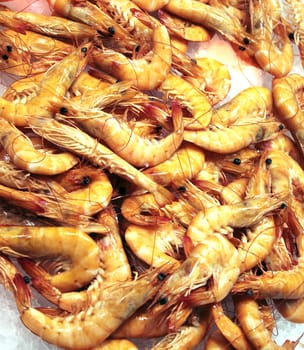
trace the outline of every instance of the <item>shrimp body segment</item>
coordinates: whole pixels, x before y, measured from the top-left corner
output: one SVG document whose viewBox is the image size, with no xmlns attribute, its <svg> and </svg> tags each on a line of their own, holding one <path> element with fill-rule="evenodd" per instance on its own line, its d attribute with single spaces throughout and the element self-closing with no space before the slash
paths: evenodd
<svg viewBox="0 0 304 350">
<path fill-rule="evenodd" d="M 152 90 L 158 87 L 164 80 L 167 76 L 171 67 L 172 59 L 172 53 L 170 39 L 168 32 L 165 26 L 161 25 L 156 25 L 153 34 L 153 45 L 152 50 L 145 57 L 132 60 L 129 59 L 125 56 L 113 50 L 105 49 L 103 51 L 97 50 L 93 50 L 92 55 L 93 62 L 101 69 L 104 70 L 118 79 L 132 81 L 135 86 L 142 90 Z"/>
<path fill-rule="evenodd" d="M 286 77 L 275 79 L 273 81 L 273 90 L 274 104 L 278 110 L 280 117 L 282 121 L 287 127 L 291 132 L 297 141 L 303 154 L 304 151 L 304 120 L 303 101 L 304 81 L 304 77 L 298 74 L 292 74 Z"/>
<path fill-rule="evenodd" d="M 65 152 L 54 154 L 41 151 L 35 149 L 30 139 L 14 126 L 4 119 L 0 117 L 0 142 L 10 157 L 13 163 L 21 169 L 29 171 L 31 173 L 45 175 L 54 175 L 68 170 L 78 163 L 78 158 L 71 153 Z"/>
<path fill-rule="evenodd" d="M 257 196 L 234 204 L 228 205 L 214 206 L 201 211 L 195 216 L 188 228 L 187 232 L 187 236 L 190 237 L 194 244 L 200 242 L 214 232 L 227 234 L 232 231 L 232 227 L 248 227 L 260 221 L 264 215 L 281 207 L 285 203 L 286 193 L 274 196 L 266 195 Z"/>
<path fill-rule="evenodd" d="M 22 288 L 22 280 L 16 281 L 17 287 L 16 296 L 16 300 L 22 322 L 33 332 L 49 343 L 54 344 L 65 349 L 82 350 L 90 349 L 98 345 L 112 333 L 141 306 L 147 302 L 156 293 L 163 281 L 159 276 L 160 272 L 165 273 L 170 270 L 165 268 L 151 271 L 136 280 L 130 281 L 112 283 L 102 288 L 98 300 L 92 305 L 85 310 L 66 316 L 49 316 L 31 306 L 30 298 L 28 294 L 19 292 Z"/>
<path fill-rule="evenodd" d="M 63 291 L 68 291 L 85 285 L 95 277 L 98 271 L 99 265 L 99 249 L 95 242 L 86 234 L 76 228 L 66 227 L 31 227 L 10 226 L 6 227 L 1 227 L 0 240 L 0 250 L 14 256 L 37 258 L 50 257 L 62 257 L 68 260 L 68 269 L 56 275 L 50 275 L 48 278 L 51 284 Z"/>
</svg>

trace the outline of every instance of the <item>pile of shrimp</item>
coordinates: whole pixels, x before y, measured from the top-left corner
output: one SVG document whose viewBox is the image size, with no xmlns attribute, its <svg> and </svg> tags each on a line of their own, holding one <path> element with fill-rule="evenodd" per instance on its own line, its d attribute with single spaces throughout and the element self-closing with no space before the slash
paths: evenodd
<svg viewBox="0 0 304 350">
<path fill-rule="evenodd" d="M 43 340 L 64 349 L 83 350 L 138 349 L 131 339 L 151 339 L 151 349 L 193 349 L 199 344 L 205 349 L 295 349 L 301 340 L 287 340 L 279 346 L 273 338 L 276 312 L 290 322 L 304 324 L 304 219 L 303 208 L 304 184 L 304 72 L 291 73 L 295 58 L 299 54 L 304 67 L 303 1 L 297 0 L 276 1 L 199 0 L 49 0 L 52 16 L 12 10 L 2 4 L 0 8 L 0 70 L 14 79 L 0 98 L 0 195 L 1 199 L 0 260 L 0 281 L 14 296 L 21 320 L 28 329 Z M 189 56 L 189 47 L 192 43 L 209 42 L 215 34 L 228 42 L 242 59 L 272 76 L 270 88 L 252 85 L 230 98 L 231 76 L 228 67 L 215 59 Z M 47 300 L 50 306 L 38 305 L 33 290 Z M 234 310 L 226 309 L 228 299 Z"/>
</svg>

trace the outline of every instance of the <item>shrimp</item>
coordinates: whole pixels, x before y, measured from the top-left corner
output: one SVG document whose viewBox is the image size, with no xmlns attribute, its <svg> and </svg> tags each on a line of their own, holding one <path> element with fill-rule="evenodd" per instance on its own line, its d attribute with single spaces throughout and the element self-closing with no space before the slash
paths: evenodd
<svg viewBox="0 0 304 350">
<path fill-rule="evenodd" d="M 79 162 L 79 159 L 71 153 L 65 152 L 54 154 L 41 151 L 35 149 L 30 139 L 13 125 L 3 118 L 0 118 L 0 142 L 10 157 L 13 163 L 21 169 L 29 171 L 31 173 L 45 175 L 52 175 L 64 172 L 71 168 Z"/>
<path fill-rule="evenodd" d="M 149 176 L 157 182 L 163 185 L 170 185 L 168 184 L 173 183 L 177 184 L 186 179 L 191 179 L 196 177 L 203 167 L 205 159 L 205 155 L 202 149 L 192 144 L 187 143 L 183 143 L 177 151 L 167 160 L 155 166 L 144 170 L 143 173 Z"/>
<path fill-rule="evenodd" d="M 187 235 L 192 241 L 195 244 L 199 243 L 212 234 L 216 232 L 218 233 L 229 234 L 233 227 L 248 227 L 258 222 L 266 215 L 277 209 L 287 207 L 284 201 L 286 198 L 286 194 L 282 194 L 272 195 L 268 194 L 246 199 L 238 203 L 229 205 L 214 206 L 201 211 L 195 216 L 188 228 Z"/>
<path fill-rule="evenodd" d="M 216 303 L 212 305 L 211 312 L 217 327 L 221 333 L 228 341 L 232 345 L 234 349 L 241 350 L 252 350 L 252 347 L 241 328 L 237 325 L 225 314 L 221 303 Z"/>
<path fill-rule="evenodd" d="M 243 124 L 234 124 L 229 127 L 214 126 L 208 129 L 195 131 L 187 130 L 184 131 L 184 140 L 195 144 L 206 150 L 223 154 L 226 154 L 236 152 L 250 145 L 274 138 L 281 133 L 284 127 L 280 122 L 269 120 L 265 120 L 253 119 L 251 123 L 248 121 L 244 121 Z"/>
<path fill-rule="evenodd" d="M 257 349 L 267 349 L 271 350 L 282 349 L 287 349 L 291 350 L 295 349 L 296 344 L 291 344 L 293 343 L 287 340 L 282 346 L 277 345 L 273 339 L 272 340 L 271 334 L 267 328 L 267 324 L 263 320 L 261 312 L 259 308 L 259 304 L 251 297 L 237 297 L 235 304 L 236 314 L 242 328 L 248 339 L 253 346 Z"/>
<path fill-rule="evenodd" d="M 270 297 L 274 299 L 298 299 L 303 297 L 304 289 L 304 267 L 303 269 L 304 262 L 304 258 L 302 254 L 298 259 L 297 264 L 289 270 L 285 271 L 266 271 L 260 276 L 248 275 L 250 276 L 245 275 L 236 283 L 232 289 L 233 293 L 241 293 L 250 290 L 255 297 L 260 299 Z M 299 246 L 303 246 L 304 235 L 296 237 L 297 245 Z"/>
<path fill-rule="evenodd" d="M 102 111 L 92 111 L 85 109 L 72 118 L 79 123 L 93 136 L 104 141 L 116 154 L 124 159 L 131 164 L 137 167 L 148 167 L 161 163 L 171 157 L 176 151 L 183 141 L 183 125 L 181 108 L 175 103 L 172 106 L 172 116 L 173 130 L 170 134 L 159 140 L 153 139 L 152 140 L 147 137 L 143 137 L 134 132 L 130 126 L 120 118 Z"/>
<path fill-rule="evenodd" d="M 160 312 L 177 303 L 181 303 L 187 306 L 195 306 L 204 305 L 223 300 L 228 294 L 239 276 L 240 271 L 239 267 L 240 263 L 237 250 L 225 237 L 216 233 L 210 236 L 203 242 L 201 242 L 193 248 L 190 254 L 174 272 L 167 279 L 160 289 L 150 310 L 152 314 Z"/>
<path fill-rule="evenodd" d="M 26 103 L 27 104 L 19 103 L 15 104 L 0 97 L 0 117 L 4 118 L 8 121 L 14 123 L 15 126 L 27 126 L 26 116 L 31 115 L 50 116 L 54 101 L 58 103 L 58 99 L 62 98 L 68 90 L 74 79 L 87 63 L 87 54 L 91 44 L 87 44 L 76 49 L 70 54 L 49 69 L 45 74 L 40 85 L 40 89 L 36 96 Z"/>
<path fill-rule="evenodd" d="M 296 74 L 292 74 L 288 76 L 283 78 L 278 78 L 273 80 L 273 90 L 274 104 L 278 111 L 280 116 L 281 120 L 291 132 L 298 144 L 300 148 L 302 155 L 304 151 L 304 129 L 303 124 L 304 114 L 302 105 L 303 105 L 304 77 L 300 75 Z"/>
<path fill-rule="evenodd" d="M 132 50 L 136 45 L 136 43 L 126 29 L 125 29 L 120 25 L 112 18 L 103 11 L 96 5 L 88 1 L 82 1 L 78 3 L 71 0 L 48 0 L 48 2 L 53 9 L 59 14 L 61 15 L 86 24 L 97 31 L 105 37 L 113 37 L 117 46 L 123 44 L 124 47 L 126 43 Z"/>
<path fill-rule="evenodd" d="M 167 262 L 171 262 L 172 266 L 179 267 L 181 258 L 178 253 L 182 246 L 182 239 L 185 233 L 185 229 L 174 223 L 167 223 L 169 224 L 164 224 L 145 227 L 134 225 L 129 225 L 124 234 L 126 242 L 132 251 L 137 257 L 146 262 L 149 266 L 158 267 Z"/>
<path fill-rule="evenodd" d="M 281 11 L 279 1 L 266 2 L 259 0 L 251 0 L 250 5 L 251 27 L 251 31 L 252 37 L 249 41 L 249 45 L 253 45 L 254 55 L 255 59 L 260 66 L 264 71 L 268 72 L 276 77 L 283 77 L 289 73 L 293 64 L 293 49 L 285 27 L 277 21 L 281 18 L 276 14 Z M 273 33 L 278 37 L 278 43 L 273 42 Z"/>
<path fill-rule="evenodd" d="M 229 7 L 221 5 L 215 6 L 211 6 L 200 1 L 182 0 L 170 0 L 164 9 L 173 14 L 201 25 L 209 29 L 217 31 L 230 41 L 242 46 L 244 45 L 243 39 L 248 37 L 248 33 L 246 33 L 240 20 Z"/>
<path fill-rule="evenodd" d="M 102 70 L 104 70 L 118 79 L 132 81 L 134 85 L 140 90 L 152 90 L 158 87 L 164 80 L 167 76 L 171 67 L 172 59 L 172 52 L 169 35 L 166 27 L 160 24 L 154 24 L 154 29 L 152 39 L 152 50 L 142 58 L 132 60 L 121 54 L 113 50 L 104 48 L 103 50 L 95 48 L 92 52 L 92 59 L 95 65 Z"/>
<path fill-rule="evenodd" d="M 168 28 L 169 32 L 174 34 L 174 35 L 187 41 L 195 41 L 202 42 L 210 40 L 210 35 L 208 31 L 203 27 L 182 19 L 179 17 L 171 15 L 165 11 L 159 9 L 158 15 L 160 22 Z"/>
<path fill-rule="evenodd" d="M 179 101 L 180 105 L 188 109 L 192 116 L 192 118 L 187 118 L 187 123 L 185 119 L 185 127 L 190 129 L 193 120 L 196 124 L 198 121 L 200 129 L 207 127 L 210 122 L 212 114 L 211 105 L 207 97 L 203 92 L 196 88 L 191 84 L 183 79 L 183 78 L 173 74 L 169 73 L 165 79 L 160 86 L 160 90 L 164 92 L 167 97 L 173 98 Z"/>
<path fill-rule="evenodd" d="M 209 310 L 195 310 L 193 315 L 190 316 L 190 324 L 187 324 L 179 328 L 174 332 L 172 332 L 167 335 L 150 349 L 153 350 L 187 350 L 192 349 L 198 345 L 203 339 L 208 330 L 210 317 Z"/>
<path fill-rule="evenodd" d="M 195 57 L 194 59 L 196 66 L 200 68 L 194 70 L 194 76 L 184 74 L 184 79 L 188 81 L 196 87 L 202 91 L 206 93 L 211 104 L 214 105 L 223 100 L 227 95 L 230 89 L 231 85 L 231 76 L 227 67 L 227 66 L 220 62 L 215 59 L 208 57 Z"/>
<path fill-rule="evenodd" d="M 0 61 L 0 66 L 3 71 L 20 76 L 26 76 L 43 72 L 62 59 L 73 51 L 73 46 L 56 39 L 33 32 L 27 31 L 24 34 L 18 33 L 12 30 L 6 29 L 1 32 L 0 38 L 5 44 L 1 50 L 2 54 L 2 58 Z"/>
<path fill-rule="evenodd" d="M 59 122 L 53 119 L 29 116 L 28 119 L 30 125 L 36 133 L 41 135 L 49 141 L 60 147 L 62 147 L 82 156 L 90 161 L 94 165 L 108 168 L 110 172 L 119 175 L 140 187 L 145 189 L 153 194 L 158 204 L 163 205 L 172 201 L 173 197 L 170 191 L 155 182 L 113 152 L 108 148 L 104 146 L 95 139 L 75 127 L 69 126 Z"/>
<path fill-rule="evenodd" d="M 301 60 L 303 69 L 304 67 L 304 29 L 303 20 L 302 20 L 304 12 L 304 8 L 303 4 L 301 0 L 285 0 L 284 2 L 287 6 L 288 15 L 290 15 L 292 28 L 294 29 L 294 40 L 296 45 L 298 46 Z"/>
<path fill-rule="evenodd" d="M 275 303 L 276 308 L 282 316 L 286 319 L 291 322 L 298 323 L 304 323 L 304 297 L 298 299 L 292 300 L 288 300 L 284 299 L 280 300 L 276 300 Z"/>
<path fill-rule="evenodd" d="M 204 350 L 231 350 L 232 348 L 229 343 L 226 339 L 217 328 L 215 331 L 210 334 L 206 342 Z"/>
<path fill-rule="evenodd" d="M 88 166 L 84 166 L 80 168 L 75 168 L 62 175 L 62 177 L 69 177 L 77 187 L 71 191 L 58 193 L 57 198 L 60 204 L 61 200 L 70 203 L 71 207 L 77 207 L 81 208 L 81 214 L 88 215 L 90 216 L 95 214 L 106 208 L 109 204 L 113 193 L 113 188 L 107 175 L 100 169 Z"/>
<path fill-rule="evenodd" d="M 66 316 L 49 316 L 41 311 L 31 306 L 30 296 L 22 278 L 15 279 L 16 288 L 15 293 L 16 303 L 19 310 L 21 319 L 26 327 L 46 341 L 66 349 L 83 350 L 99 345 L 104 340 L 140 307 L 153 297 L 159 288 L 164 282 L 160 276 L 170 271 L 169 267 L 153 270 L 145 274 L 136 280 L 112 283 L 101 290 L 98 300 L 86 310 Z M 112 306 L 117 304 L 118 310 Z"/>
<path fill-rule="evenodd" d="M 129 197 L 124 199 L 121 205 L 121 212 L 124 218 L 130 222 L 136 225 L 149 226 L 155 224 L 164 223 L 170 220 L 163 216 L 157 203 L 154 197 L 151 193 L 147 193 L 140 195 L 133 195 Z"/>
<path fill-rule="evenodd" d="M 1 227 L 0 242 L 0 250 L 10 255 L 16 256 L 36 258 L 55 257 L 60 257 L 67 259 L 67 263 L 62 262 L 62 267 L 68 266 L 64 271 L 56 275 L 49 275 L 48 279 L 51 284 L 63 291 L 71 290 L 85 285 L 89 282 L 96 276 L 99 265 L 99 250 L 97 245 L 89 236 L 78 229 L 70 227 L 35 227 L 5 226 Z"/>
<path fill-rule="evenodd" d="M 228 102 L 213 111 L 212 117 L 210 123 L 216 125 L 226 126 L 227 127 L 235 123 L 241 123 L 238 121 L 245 120 L 249 116 L 251 117 L 256 116 L 257 118 L 261 118 L 265 117 L 271 113 L 273 105 L 272 100 L 272 94 L 270 90 L 264 87 L 258 86 L 250 87 L 243 90 L 234 97 Z"/>
<path fill-rule="evenodd" d="M 87 39 L 92 39 L 96 34 L 96 30 L 88 25 L 82 23 L 69 20 L 65 18 L 52 15 L 50 22 L 50 16 L 35 13 L 27 12 L 17 12 L 7 10 L 3 11 L 0 11 L 0 24 L 10 27 L 10 23 L 12 19 L 20 21 L 28 30 L 49 36 L 57 37 L 61 38 L 70 39 L 76 41 Z"/>
</svg>

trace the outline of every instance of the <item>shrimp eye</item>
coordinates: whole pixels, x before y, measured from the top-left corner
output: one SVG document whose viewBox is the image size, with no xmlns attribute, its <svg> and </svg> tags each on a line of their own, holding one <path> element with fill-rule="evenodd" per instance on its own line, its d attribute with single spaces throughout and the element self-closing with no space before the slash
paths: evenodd
<svg viewBox="0 0 304 350">
<path fill-rule="evenodd" d="M 246 45 L 248 45 L 250 42 L 249 38 L 245 37 L 243 39 L 243 43 Z"/>
<path fill-rule="evenodd" d="M 280 124 L 278 128 L 280 129 L 278 130 L 283 130 L 284 129 L 284 125 L 282 124 Z"/>
<path fill-rule="evenodd" d="M 245 47 L 241 46 L 239 46 L 239 50 L 241 51 L 245 51 L 247 49 Z"/>
<path fill-rule="evenodd" d="M 248 289 L 246 292 L 247 295 L 249 296 L 253 296 L 254 294 L 252 289 Z"/>
<path fill-rule="evenodd" d="M 9 56 L 5 54 L 3 54 L 2 57 L 3 60 L 8 60 L 9 58 Z"/>
<path fill-rule="evenodd" d="M 158 303 L 161 305 L 165 305 L 168 301 L 167 297 L 163 296 L 158 299 Z"/>
<path fill-rule="evenodd" d="M 68 109 L 65 107 L 61 107 L 59 111 L 61 113 L 59 114 L 67 115 L 68 113 Z"/>
<path fill-rule="evenodd" d="M 233 164 L 238 165 L 242 164 L 241 163 L 241 159 L 239 158 L 234 158 L 233 160 Z"/>
<path fill-rule="evenodd" d="M 12 52 L 13 48 L 12 46 L 8 45 L 6 47 L 7 52 Z"/>
<path fill-rule="evenodd" d="M 82 53 L 86 53 L 87 51 L 87 47 L 82 47 L 81 50 Z"/>
<path fill-rule="evenodd" d="M 288 35 L 288 38 L 293 41 L 294 41 L 295 37 L 294 36 L 294 32 L 290 32 Z"/>
<path fill-rule="evenodd" d="M 97 233 L 93 232 L 92 231 L 89 235 L 91 238 L 95 240 L 96 239 L 101 236 Z"/>
<path fill-rule="evenodd" d="M 161 281 L 162 281 L 166 278 L 166 274 L 161 272 L 157 275 L 158 280 Z"/>
<path fill-rule="evenodd" d="M 270 165 L 272 163 L 272 159 L 271 158 L 267 158 L 265 161 L 266 165 Z"/>
<path fill-rule="evenodd" d="M 112 27 L 108 27 L 108 29 L 107 29 L 109 33 L 111 36 L 115 34 L 115 28 L 111 26 Z"/>
<path fill-rule="evenodd" d="M 280 207 L 282 209 L 283 209 L 287 208 L 287 204 L 286 203 L 282 203 Z"/>
<path fill-rule="evenodd" d="M 23 279 L 26 284 L 29 284 L 31 280 L 29 276 L 25 275 L 24 277 L 23 275 Z"/>
<path fill-rule="evenodd" d="M 135 48 L 135 52 L 139 52 L 141 47 L 139 46 L 141 45 L 137 45 Z"/>
<path fill-rule="evenodd" d="M 81 179 L 81 183 L 80 181 L 81 185 L 82 185 L 84 186 L 90 184 L 91 180 L 91 177 L 89 176 L 85 176 Z"/>
<path fill-rule="evenodd" d="M 179 192 L 186 192 L 186 187 L 184 186 L 179 186 L 178 189 Z"/>
<path fill-rule="evenodd" d="M 160 133 L 162 129 L 162 127 L 160 124 L 158 127 L 157 125 L 155 129 L 156 133 Z"/>
</svg>

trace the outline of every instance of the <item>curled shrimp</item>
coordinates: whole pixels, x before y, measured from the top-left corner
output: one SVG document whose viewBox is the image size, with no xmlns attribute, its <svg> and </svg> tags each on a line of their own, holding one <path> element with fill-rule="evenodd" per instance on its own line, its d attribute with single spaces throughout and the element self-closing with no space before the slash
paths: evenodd
<svg viewBox="0 0 304 350">
<path fill-rule="evenodd" d="M 79 159 L 72 154 L 67 152 L 57 153 L 49 153 L 38 150 L 35 149 L 30 139 L 13 125 L 3 118 L 0 118 L 0 127 L 1 131 L 0 136 L 0 141 L 13 163 L 21 169 L 28 171 L 35 174 L 52 175 L 64 172 L 71 168 L 78 163 Z"/>
<path fill-rule="evenodd" d="M 67 316 L 49 316 L 31 305 L 30 295 L 22 278 L 15 278 L 16 290 L 15 296 L 21 319 L 25 326 L 43 339 L 48 342 L 67 349 L 82 350 L 94 347 L 98 345 L 103 341 L 141 306 L 153 297 L 163 282 L 162 276 L 171 270 L 167 267 L 150 271 L 136 280 L 113 283 L 102 289 L 98 299 L 92 306 L 75 314 L 71 314 Z M 112 306 L 117 305 L 118 310 Z"/>
<path fill-rule="evenodd" d="M 183 124 L 181 108 L 175 103 L 172 106 L 172 117 L 173 129 L 171 133 L 159 140 L 141 136 L 135 132 L 129 125 L 120 118 L 102 111 L 92 112 L 85 110 L 72 118 L 77 121 L 93 136 L 104 141 L 115 153 L 136 167 L 144 167 L 153 166 L 166 160 L 174 154 L 183 141 Z"/>
<path fill-rule="evenodd" d="M 49 256 L 67 258 L 67 270 L 55 275 L 51 275 L 47 278 L 52 284 L 64 292 L 85 285 L 94 278 L 97 273 L 99 265 L 99 250 L 97 245 L 89 236 L 78 229 L 69 227 L 31 227 L 9 226 L 1 228 L 0 249 L 8 254 L 15 256 L 38 258 L 51 257 Z M 62 263 L 63 267 L 66 265 Z"/>
<path fill-rule="evenodd" d="M 26 103 L 19 103 L 15 104 L 0 97 L 0 117 L 4 118 L 8 121 L 14 123 L 15 126 L 26 126 L 27 124 L 26 116 L 31 115 L 50 116 L 54 101 L 58 103 L 58 99 L 62 98 L 69 88 L 77 74 L 82 70 L 87 62 L 88 50 L 91 44 L 87 44 L 76 49 L 70 54 L 54 65 L 45 73 L 41 83 L 39 91 L 36 96 Z"/>
<path fill-rule="evenodd" d="M 163 205 L 172 201 L 173 197 L 170 191 L 155 182 L 117 155 L 108 148 L 104 146 L 95 139 L 79 129 L 59 122 L 52 119 L 29 116 L 28 119 L 29 123 L 36 133 L 41 135 L 49 141 L 60 147 L 67 149 L 88 159 L 94 165 L 108 168 L 111 173 L 115 173 L 128 180 L 140 187 L 145 189 L 153 194 L 158 204 Z"/>
<path fill-rule="evenodd" d="M 180 264 L 180 257 L 178 252 L 182 247 L 182 241 L 185 231 L 184 229 L 176 224 L 170 223 L 157 225 L 147 227 L 133 225 L 129 225 L 125 231 L 125 239 L 128 245 L 134 254 L 150 266 L 154 267 L 158 267 L 167 262 L 171 262 L 173 266 L 178 267 Z"/>
<path fill-rule="evenodd" d="M 276 300 L 275 303 L 276 308 L 283 317 L 287 320 L 291 322 L 298 323 L 304 323 L 304 298 L 298 298 L 300 299 L 290 300 Z"/>
<path fill-rule="evenodd" d="M 297 265 L 286 271 L 266 271 L 260 276 L 255 276 L 253 275 L 249 276 L 245 275 L 236 283 L 232 289 L 233 293 L 242 293 L 249 290 L 252 292 L 255 297 L 260 299 L 270 297 L 274 299 L 298 299 L 303 297 L 304 289 L 304 285 L 303 281 L 304 275 L 304 270 L 303 266 L 304 262 L 303 256 L 300 256 L 297 261 Z M 296 238 L 299 246 L 303 245 L 302 239 L 304 239 L 301 235 Z"/>
<path fill-rule="evenodd" d="M 248 44 L 253 46 L 255 59 L 262 69 L 272 74 L 276 77 L 283 77 L 289 73 L 293 64 L 293 49 L 285 27 L 278 22 L 281 18 L 276 14 L 280 13 L 280 6 L 279 1 L 265 2 L 258 0 L 253 0 L 250 2 L 251 22 L 251 37 Z M 278 38 L 278 45 L 273 39 L 273 35 L 274 31 Z"/>
<path fill-rule="evenodd" d="M 226 154 L 236 152 L 250 145 L 274 138 L 283 130 L 284 126 L 280 122 L 268 120 L 262 120 L 256 119 L 251 122 L 247 121 L 238 124 L 234 124 L 229 127 L 214 126 L 205 130 L 200 130 L 196 131 L 186 130 L 184 132 L 184 140 L 191 142 L 201 147 L 206 150 L 223 154 Z"/>
<path fill-rule="evenodd" d="M 121 205 L 121 212 L 124 218 L 130 222 L 136 225 L 140 225 L 147 226 L 155 224 L 164 223 L 168 221 L 166 217 L 161 214 L 160 208 L 151 193 L 144 194 L 138 195 L 133 195 L 124 199 Z"/>
<path fill-rule="evenodd" d="M 221 333 L 233 347 L 238 350 L 252 350 L 252 347 L 244 333 L 242 329 L 231 320 L 224 312 L 223 307 L 221 303 L 216 303 L 212 305 L 211 312 L 217 327 Z"/>
<path fill-rule="evenodd" d="M 295 349 L 296 344 L 287 340 L 282 346 L 277 345 L 275 341 L 272 339 L 271 332 L 267 329 L 267 325 L 264 321 L 262 315 L 258 302 L 251 297 L 244 296 L 246 297 L 237 297 L 235 304 L 236 314 L 242 328 L 248 339 L 253 346 L 258 349 L 286 349 L 291 350 Z"/>
<path fill-rule="evenodd" d="M 208 126 L 210 122 L 212 114 L 211 105 L 207 97 L 203 92 L 196 88 L 190 83 L 185 80 L 180 76 L 169 73 L 165 79 L 160 86 L 160 90 L 164 92 L 168 97 L 172 98 L 177 99 L 182 106 L 188 109 L 192 116 L 192 118 L 187 118 L 186 128 L 191 127 L 191 123 L 192 119 L 200 124 L 200 128 L 204 128 Z"/>
<path fill-rule="evenodd" d="M 245 200 L 235 204 L 228 205 L 214 206 L 201 211 L 194 218 L 188 228 L 187 235 L 192 240 L 194 244 L 199 243 L 211 234 L 215 232 L 227 234 L 232 231 L 232 227 L 248 227 L 260 221 L 267 213 L 286 206 L 285 202 L 286 198 L 286 194 L 285 193 L 272 196 L 269 194 L 257 196 Z"/>
<path fill-rule="evenodd" d="M 208 330 L 209 324 L 210 319 L 209 310 L 198 309 L 193 311 L 193 315 L 190 316 L 190 320 L 186 324 L 179 328 L 174 332 L 172 332 L 167 335 L 151 348 L 151 350 L 170 350 L 168 349 L 176 350 L 174 349 L 183 350 L 192 349 L 198 345 L 202 341 Z"/>
<path fill-rule="evenodd" d="M 171 183 L 177 184 L 186 179 L 190 179 L 195 178 L 203 167 L 205 159 L 205 155 L 202 149 L 192 144 L 187 143 L 183 143 L 179 149 L 174 153 L 172 157 L 162 163 L 144 170 L 143 173 L 149 176 L 159 183 L 163 185 L 167 185 Z"/>
<path fill-rule="evenodd" d="M 152 50 L 142 58 L 132 60 L 117 52 L 106 48 L 102 50 L 94 49 L 92 53 L 92 59 L 96 66 L 102 70 L 104 70 L 120 80 L 125 80 L 132 81 L 137 88 L 141 90 L 153 90 L 161 84 L 167 76 L 171 67 L 172 58 L 172 54 L 169 34 L 165 26 L 160 24 L 152 24 L 154 28 L 152 40 L 153 44 Z"/>
<path fill-rule="evenodd" d="M 282 121 L 292 133 L 298 144 L 303 155 L 304 149 L 304 137 L 303 122 L 304 114 L 302 105 L 303 103 L 304 77 L 298 74 L 292 74 L 286 77 L 278 78 L 273 80 L 273 90 L 274 104 L 278 111 L 280 117 Z"/>
</svg>

